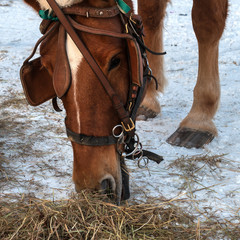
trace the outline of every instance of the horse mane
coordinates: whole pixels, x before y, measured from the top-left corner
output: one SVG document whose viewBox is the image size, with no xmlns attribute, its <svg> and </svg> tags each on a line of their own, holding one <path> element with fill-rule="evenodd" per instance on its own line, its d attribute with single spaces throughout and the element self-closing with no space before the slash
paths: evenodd
<svg viewBox="0 0 240 240">
<path fill-rule="evenodd" d="M 74 4 L 83 2 L 85 0 L 56 0 L 56 1 L 60 7 L 68 7 L 73 5 Z M 46 10 L 51 9 L 47 1 L 48 0 L 37 0 L 37 1 L 39 4 L 41 8 L 41 9 Z"/>
</svg>

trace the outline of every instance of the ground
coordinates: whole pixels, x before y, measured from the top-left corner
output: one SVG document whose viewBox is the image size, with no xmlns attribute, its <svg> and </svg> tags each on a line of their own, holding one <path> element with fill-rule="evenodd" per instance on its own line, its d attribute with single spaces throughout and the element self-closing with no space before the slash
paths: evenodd
<svg viewBox="0 0 240 240">
<path fill-rule="evenodd" d="M 167 137 L 174 132 L 191 107 L 193 91 L 196 80 L 198 59 L 197 58 L 197 43 L 191 25 L 191 0 L 173 0 L 167 11 L 164 40 L 167 53 L 165 60 L 166 74 L 169 83 L 164 94 L 159 96 L 162 107 L 162 114 L 153 120 L 137 122 L 137 130 L 144 148 L 151 150 L 163 156 L 165 160 L 160 165 L 150 162 L 147 169 L 139 169 L 136 162 L 127 161 L 130 170 L 132 197 L 144 202 L 146 198 L 153 197 L 171 199 L 178 199 L 178 203 L 187 206 L 191 212 L 201 212 L 203 216 L 208 216 L 212 213 L 224 218 L 235 219 L 235 223 L 239 222 L 240 207 L 240 133 L 240 79 L 239 75 L 240 65 L 239 26 L 240 6 L 237 0 L 231 0 L 228 21 L 220 46 L 220 52 L 221 104 L 214 121 L 218 129 L 218 137 L 210 144 L 201 149 L 186 149 L 172 146 L 166 143 Z M 0 7 L 0 107 L 0 199 L 24 194 L 41 198 L 53 199 L 66 198 L 75 190 L 71 179 L 72 171 L 72 148 L 66 137 L 64 123 L 64 113 L 55 113 L 49 101 L 38 107 L 27 106 L 19 78 L 19 70 L 23 61 L 30 53 L 32 48 L 40 35 L 38 28 L 41 19 L 20 0 L 1 0 Z"/>
</svg>

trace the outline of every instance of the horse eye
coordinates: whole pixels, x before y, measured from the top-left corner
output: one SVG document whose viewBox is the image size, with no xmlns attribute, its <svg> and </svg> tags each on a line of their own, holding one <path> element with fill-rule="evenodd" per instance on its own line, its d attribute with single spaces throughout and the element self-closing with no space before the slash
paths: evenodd
<svg viewBox="0 0 240 240">
<path fill-rule="evenodd" d="M 119 60 L 121 59 L 117 57 L 113 57 L 111 60 L 110 64 L 109 65 L 108 71 L 110 71 L 115 68 L 119 65 L 121 60 Z"/>
</svg>

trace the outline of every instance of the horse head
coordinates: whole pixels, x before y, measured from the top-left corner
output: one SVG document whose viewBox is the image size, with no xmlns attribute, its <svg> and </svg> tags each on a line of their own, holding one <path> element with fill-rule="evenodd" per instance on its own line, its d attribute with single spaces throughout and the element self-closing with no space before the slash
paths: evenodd
<svg viewBox="0 0 240 240">
<path fill-rule="evenodd" d="M 72 144 L 74 156 L 73 171 L 73 179 L 77 193 L 83 189 L 91 189 L 109 191 L 117 196 L 117 201 L 129 198 L 128 174 L 121 153 L 124 148 L 124 141 L 134 138 L 134 124 L 137 107 L 141 102 L 137 96 L 143 83 L 143 65 L 147 66 L 147 60 L 142 58 L 144 54 L 140 49 L 135 38 L 128 31 L 128 26 L 136 23 L 131 16 L 127 17 L 119 11 L 115 0 L 88 0 L 56 1 L 61 14 L 67 19 L 66 24 L 70 24 L 77 36 L 77 40 L 66 30 L 66 26 L 59 21 L 49 5 L 47 0 L 40 0 L 36 1 L 24 0 L 37 11 L 43 10 L 46 18 L 41 25 L 41 29 L 44 36 L 37 44 L 41 42 L 40 55 L 41 68 L 47 70 L 54 92 L 51 96 L 55 94 L 62 100 L 66 113 L 66 125 L 67 133 Z M 131 0 L 126 2 L 132 8 Z M 145 89 L 141 88 L 141 98 Z M 79 44 L 84 46 L 79 50 Z M 137 30 L 132 28 L 135 35 Z M 132 142 L 133 149 L 136 143 Z"/>
</svg>

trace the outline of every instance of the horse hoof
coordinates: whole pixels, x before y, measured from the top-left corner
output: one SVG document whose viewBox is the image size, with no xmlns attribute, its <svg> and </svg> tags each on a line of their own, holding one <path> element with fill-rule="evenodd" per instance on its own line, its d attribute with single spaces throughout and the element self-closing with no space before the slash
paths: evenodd
<svg viewBox="0 0 240 240">
<path fill-rule="evenodd" d="M 148 108 L 144 106 L 140 106 L 137 112 L 137 120 L 147 120 L 149 118 L 155 118 L 158 114 L 158 113 L 149 108 Z"/>
<path fill-rule="evenodd" d="M 168 143 L 172 145 L 184 147 L 189 148 L 200 148 L 209 143 L 214 139 L 214 135 L 211 133 L 207 131 L 203 131 L 197 130 L 192 129 L 183 127 L 179 127 L 167 140 Z"/>
</svg>

